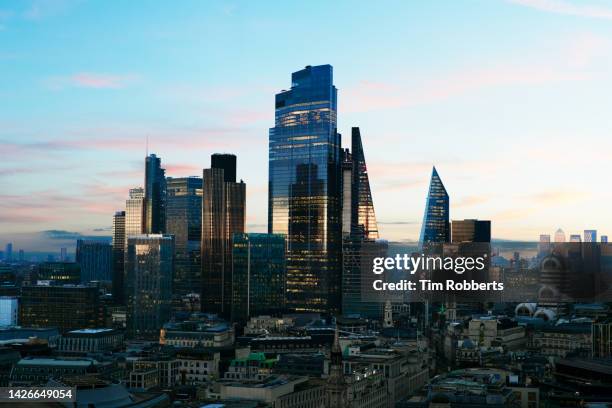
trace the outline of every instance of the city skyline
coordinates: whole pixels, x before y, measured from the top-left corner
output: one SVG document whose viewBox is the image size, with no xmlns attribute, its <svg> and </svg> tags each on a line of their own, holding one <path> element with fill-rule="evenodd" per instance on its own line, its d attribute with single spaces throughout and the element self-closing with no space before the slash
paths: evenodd
<svg viewBox="0 0 612 408">
<path fill-rule="evenodd" d="M 182 8 L 172 11 L 174 24 L 164 26 L 159 49 L 152 49 L 147 38 L 110 37 L 106 42 L 118 55 L 91 55 L 84 50 L 88 41 L 102 40 L 98 31 L 108 14 L 102 13 L 96 25 L 90 19 L 100 11 L 95 4 L 64 2 L 62 8 L 32 3 L 7 3 L 0 14 L 0 40 L 7 73 L 1 97 L 11 101 L 0 114 L 0 211 L 0 244 L 15 242 L 14 247 L 30 251 L 56 248 L 54 236 L 111 235 L 112 213 L 122 209 L 130 188 L 145 187 L 142 163 L 147 149 L 161 156 L 168 177 L 199 176 L 211 153 L 230 152 L 239 156 L 238 172 L 248 185 L 247 233 L 267 231 L 267 173 L 261 164 L 267 159 L 267 129 L 275 123 L 269 107 L 274 94 L 289 87 L 286 75 L 310 64 L 332 64 L 338 89 L 338 129 L 348 143 L 353 125 L 361 127 L 381 239 L 417 241 L 431 165 L 440 171 L 451 199 L 450 219 L 491 219 L 493 238 L 533 240 L 542 232 L 553 232 L 559 225 L 570 233 L 592 228 L 604 234 L 612 228 L 605 211 L 611 193 L 597 187 L 604 183 L 611 125 L 604 112 L 610 102 L 604 79 L 611 70 L 608 18 L 600 9 L 540 7 L 536 1 L 469 2 L 463 8 L 448 3 L 442 11 L 431 5 L 393 5 L 396 17 L 390 11 L 373 13 L 373 23 L 352 43 L 339 27 L 323 30 L 331 39 L 328 50 L 306 44 L 300 53 L 291 52 L 282 60 L 266 61 L 267 35 L 249 37 L 260 23 L 291 13 L 294 6 L 256 7 L 241 2 L 227 9 L 218 4 L 193 6 L 189 17 Z M 469 13 L 484 14 L 499 27 L 492 39 L 476 37 L 478 30 L 459 30 L 457 39 L 477 45 L 473 51 L 449 44 L 449 36 L 474 16 Z M 389 45 L 414 38 L 416 43 L 402 47 L 414 54 L 386 55 L 372 49 L 358 68 L 349 62 L 359 53 L 359 43 L 381 40 Z M 206 27 L 223 38 L 221 46 L 202 41 L 209 55 L 226 57 L 217 63 L 193 54 L 202 25 L 216 17 L 219 21 Z M 356 18 L 364 12 L 334 4 L 328 17 Z M 81 57 L 75 59 L 61 52 L 62 63 L 53 59 L 66 40 L 73 42 Z M 417 35 L 428 35 L 433 46 L 443 46 L 439 55 L 418 45 Z M 117 26 L 126 27 L 139 10 L 128 8 Z M 239 56 L 256 61 L 245 80 Z M 416 21 L 429 14 L 441 17 L 428 26 Z M 76 15 L 91 26 L 68 27 Z M 385 33 L 372 28 L 385 18 L 389 19 Z M 177 66 L 169 66 L 161 56 L 172 53 Z M 40 49 L 39 40 L 51 35 L 47 50 Z M 191 58 L 195 62 L 189 69 L 180 66 Z M 438 28 L 442 44 L 430 35 Z M 297 33 L 289 33 L 283 43 L 296 39 Z M 306 13 L 321 13 L 321 3 Z M 185 46 L 177 47 L 176 37 L 185 40 Z M 457 20 L 448 20 L 453 11 L 459 12 Z M 135 56 L 128 55 L 127 49 L 142 51 Z M 237 35 L 228 35 L 234 27 L 241 27 Z M 292 21 L 300 27 L 308 18 Z M 446 30 L 440 22 L 453 22 Z M 244 44 L 256 45 L 252 52 Z"/>
</svg>

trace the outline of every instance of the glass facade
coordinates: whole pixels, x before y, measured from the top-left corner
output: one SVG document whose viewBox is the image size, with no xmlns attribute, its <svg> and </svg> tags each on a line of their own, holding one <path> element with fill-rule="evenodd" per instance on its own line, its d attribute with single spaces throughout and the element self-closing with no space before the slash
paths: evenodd
<svg viewBox="0 0 612 408">
<path fill-rule="evenodd" d="M 376 302 L 364 300 L 362 294 L 367 291 L 372 289 L 366 286 L 371 282 L 364 282 L 361 276 L 372 276 L 372 271 L 373 259 L 377 257 L 386 257 L 388 252 L 388 242 L 381 240 L 375 240 L 365 239 L 361 236 L 357 235 L 351 235 L 343 240 L 343 265 L 342 288 L 342 312 L 344 316 L 355 315 L 366 318 L 379 319 L 383 318 L 383 304 L 380 302 Z"/>
<path fill-rule="evenodd" d="M 203 169 L 202 218 L 201 258 L 202 268 L 202 311 L 222 314 L 227 317 L 231 314 L 232 252 L 232 238 L 234 234 L 245 232 L 246 185 L 242 182 L 238 183 L 225 181 L 224 169 L 220 168 Z"/>
<path fill-rule="evenodd" d="M 127 247 L 127 239 L 131 236 L 143 234 L 144 194 L 144 189 L 141 187 L 129 189 L 129 197 L 126 203 L 125 228 L 125 244 Z"/>
<path fill-rule="evenodd" d="M 360 131 L 359 127 L 352 127 L 351 151 L 352 161 L 352 184 L 351 199 L 352 203 L 351 207 L 351 218 L 352 230 L 361 234 L 368 239 L 378 239 L 379 237 L 369 179 Z"/>
<path fill-rule="evenodd" d="M 38 281 L 53 281 L 64 284 L 79 284 L 81 281 L 81 270 L 78 264 L 73 262 L 42 262 L 37 267 L 36 275 Z"/>
<path fill-rule="evenodd" d="M 298 311 L 337 312 L 340 306 L 341 260 L 341 173 L 342 158 L 341 139 L 337 131 L 337 91 L 333 83 L 333 68 L 329 65 L 308 67 L 293 73 L 291 90 L 278 93 L 275 100 L 275 127 L 269 130 L 269 233 L 285 235 L 287 240 L 287 300 L 289 308 Z"/>
<path fill-rule="evenodd" d="M 163 324 L 169 320 L 171 303 L 174 244 L 174 236 L 157 234 L 128 237 L 126 257 L 127 332 L 131 338 L 155 339 L 159 338 L 159 332 Z"/>
<path fill-rule="evenodd" d="M 434 166 L 432 173 L 429 189 L 426 202 L 425 210 L 420 237 L 420 245 L 425 246 L 428 244 L 450 242 L 449 202 L 449 196 Z"/>
<path fill-rule="evenodd" d="M 113 262 L 112 291 L 113 301 L 117 304 L 121 305 L 125 304 L 124 293 L 124 259 L 126 240 L 126 229 L 125 225 L 126 221 L 126 211 L 118 211 L 113 215 L 112 238 Z"/>
<path fill-rule="evenodd" d="M 201 282 L 201 266 L 200 259 L 202 208 L 202 179 L 198 177 L 172 178 L 168 177 L 166 181 L 167 194 L 166 211 L 166 233 L 174 235 L 175 243 L 175 263 L 173 283 L 173 294 L 180 296 L 192 293 L 199 293 Z"/>
<path fill-rule="evenodd" d="M 451 224 L 452 236 L 452 243 L 491 243 L 491 221 L 485 220 L 468 219 L 466 220 L 453 220 Z"/>
<path fill-rule="evenodd" d="M 231 315 L 232 321 L 246 321 L 252 316 L 280 313 L 284 311 L 286 298 L 286 277 L 285 240 L 284 236 L 275 234 L 266 234 L 250 233 L 248 234 L 235 234 L 233 240 L 233 249 L 232 304 Z"/>
<path fill-rule="evenodd" d="M 165 225 L 165 211 L 166 193 L 165 170 L 161 168 L 161 160 L 154 153 L 145 158 L 145 189 L 144 216 L 143 233 L 153 234 L 164 233 Z"/>
<path fill-rule="evenodd" d="M 104 317 L 103 308 L 99 300 L 99 289 L 94 286 L 62 285 L 63 286 L 41 285 L 39 286 L 23 286 L 21 296 L 19 321 L 22 326 L 39 328 L 46 327 L 57 327 L 61 334 L 76 329 L 104 327 Z"/>
<path fill-rule="evenodd" d="M 113 256 L 112 245 L 104 242 L 82 240 L 77 240 L 76 255 L 76 261 L 79 265 L 81 269 L 81 282 L 86 283 L 93 281 L 105 281 L 110 282 L 112 279 L 112 262 Z"/>
</svg>

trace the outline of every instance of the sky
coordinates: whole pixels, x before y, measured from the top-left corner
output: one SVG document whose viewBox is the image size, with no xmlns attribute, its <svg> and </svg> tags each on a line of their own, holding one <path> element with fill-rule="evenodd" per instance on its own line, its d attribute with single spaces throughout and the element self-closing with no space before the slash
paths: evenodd
<svg viewBox="0 0 612 408">
<path fill-rule="evenodd" d="M 53 250 L 60 238 L 109 234 L 114 211 L 123 209 L 129 188 L 143 184 L 146 148 L 160 156 L 169 176 L 201 175 L 213 152 L 229 152 L 238 155 L 238 177 L 247 182 L 247 230 L 266 231 L 268 130 L 274 123 L 274 93 L 290 87 L 290 74 L 308 65 L 332 64 L 338 93 L 338 126 L 348 146 L 351 126 L 360 126 L 381 237 L 393 241 L 418 239 L 431 168 L 435 165 L 451 197 L 451 219 L 475 218 L 492 220 L 492 235 L 499 239 L 530 240 L 561 227 L 569 234 L 592 228 L 612 235 L 609 164 L 612 157 L 612 1 L 582 0 L 504 0 L 281 2 L 223 1 L 157 1 L 1 0 L 0 9 L 0 245 L 10 241 L 27 250 Z"/>
</svg>

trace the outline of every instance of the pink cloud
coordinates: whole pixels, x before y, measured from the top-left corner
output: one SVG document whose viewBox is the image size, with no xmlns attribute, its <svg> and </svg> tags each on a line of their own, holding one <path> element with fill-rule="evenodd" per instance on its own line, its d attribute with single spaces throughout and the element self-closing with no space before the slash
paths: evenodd
<svg viewBox="0 0 612 408">
<path fill-rule="evenodd" d="M 608 19 L 612 19 L 612 8 L 609 8 L 586 4 L 583 2 L 578 2 L 574 3 L 562 0 L 506 0 L 510 3 L 516 4 L 536 9 L 541 11 L 558 14 L 592 18 Z"/>
<path fill-rule="evenodd" d="M 121 88 L 129 81 L 133 79 L 133 76 L 110 75 L 106 74 L 88 73 L 77 73 L 70 77 L 72 84 L 79 87 L 101 89 L 116 89 Z"/>
<path fill-rule="evenodd" d="M 166 170 L 166 175 L 171 177 L 186 176 L 193 175 L 197 175 L 201 176 L 202 171 L 203 167 L 194 165 L 186 164 L 164 164 L 163 166 Z"/>
</svg>

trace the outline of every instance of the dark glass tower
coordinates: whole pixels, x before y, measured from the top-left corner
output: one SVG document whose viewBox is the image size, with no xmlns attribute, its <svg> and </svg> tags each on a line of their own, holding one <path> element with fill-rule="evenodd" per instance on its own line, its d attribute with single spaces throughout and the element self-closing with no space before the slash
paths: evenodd
<svg viewBox="0 0 612 408">
<path fill-rule="evenodd" d="M 351 150 L 346 149 L 344 153 L 343 168 L 343 199 L 342 203 L 343 219 L 343 238 L 342 311 L 344 315 L 358 315 L 365 317 L 377 319 L 382 318 L 383 308 L 381 302 L 366 301 L 362 295 L 367 288 L 367 282 L 363 281 L 362 277 L 371 275 L 372 262 L 374 257 L 383 257 L 387 256 L 388 244 L 384 241 L 378 241 L 378 230 L 373 203 L 364 151 L 359 128 L 353 126 L 351 137 Z"/>
<path fill-rule="evenodd" d="M 435 167 L 433 167 L 426 203 L 420 238 L 420 245 L 425 246 L 429 244 L 450 242 L 449 202 L 449 197 Z"/>
<path fill-rule="evenodd" d="M 78 263 L 81 269 L 81 283 L 87 283 L 93 281 L 106 281 L 110 282 L 112 280 L 113 258 L 113 246 L 105 242 L 94 241 L 77 239 L 76 256 L 76 263 Z"/>
<path fill-rule="evenodd" d="M 248 234 L 235 234 L 233 240 L 233 251 L 232 302 L 231 315 L 232 321 L 246 321 L 252 316 L 279 313 L 284 311 L 286 299 L 286 273 L 285 250 L 285 239 L 283 235 L 270 234 L 250 233 Z"/>
<path fill-rule="evenodd" d="M 269 233 L 282 234 L 287 237 L 287 300 L 289 308 L 298 311 L 337 312 L 340 306 L 341 258 L 341 171 L 342 153 L 340 136 L 337 132 L 337 91 L 333 83 L 333 68 L 329 65 L 308 67 L 293 73 L 291 90 L 278 93 L 275 100 L 275 126 L 269 131 Z"/>
<path fill-rule="evenodd" d="M 128 335 L 133 338 L 158 339 L 160 328 L 170 319 L 174 244 L 174 236 L 157 234 L 139 235 L 129 237 L 126 255 L 126 265 L 127 329 Z"/>
<path fill-rule="evenodd" d="M 166 193 L 165 170 L 161 168 L 161 160 L 154 153 L 146 157 L 145 164 L 144 212 L 143 229 L 144 233 L 152 234 L 163 233 L 165 228 L 165 211 Z"/>
<path fill-rule="evenodd" d="M 245 233 L 246 185 L 242 181 L 238 183 L 225 181 L 225 169 L 221 168 L 203 169 L 201 258 L 202 268 L 202 311 L 218 313 L 228 317 L 230 313 L 231 303 L 232 268 L 232 239 L 235 233 Z"/>
<path fill-rule="evenodd" d="M 112 291 L 113 297 L 113 301 L 117 304 L 121 305 L 125 304 L 124 293 L 124 258 L 126 242 L 126 211 L 117 211 L 113 216 L 112 239 L 113 263 Z"/>
<path fill-rule="evenodd" d="M 175 236 L 175 266 L 173 282 L 173 295 L 181 296 L 191 293 L 199 293 L 201 282 L 201 263 L 200 258 L 201 240 L 202 204 L 202 179 L 198 177 L 173 178 L 169 177 L 166 180 L 167 195 L 166 210 L 166 233 Z"/>
<path fill-rule="evenodd" d="M 224 171 L 225 182 L 236 182 L 236 176 L 237 160 L 235 155 L 231 154 L 224 154 L 216 153 L 211 156 L 211 168 L 216 168 L 225 170 Z"/>
</svg>

